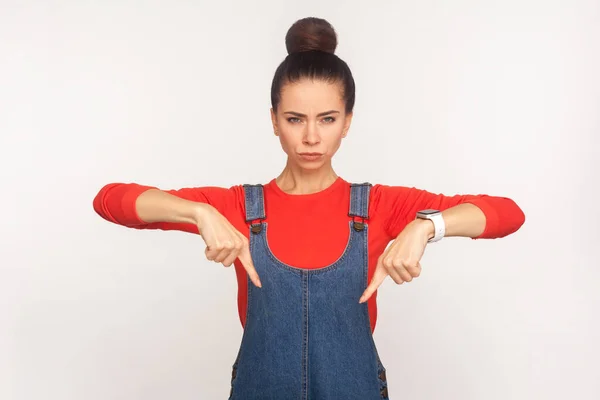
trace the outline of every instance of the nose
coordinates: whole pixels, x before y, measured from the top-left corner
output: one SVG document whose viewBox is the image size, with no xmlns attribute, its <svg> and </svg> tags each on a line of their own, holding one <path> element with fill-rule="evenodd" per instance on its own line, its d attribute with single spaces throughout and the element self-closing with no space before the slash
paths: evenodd
<svg viewBox="0 0 600 400">
<path fill-rule="evenodd" d="M 319 143 L 320 143 L 320 136 L 318 130 L 316 126 L 316 123 L 312 122 L 306 125 L 306 127 L 303 138 L 303 144 L 308 145 L 315 145 Z"/>
</svg>

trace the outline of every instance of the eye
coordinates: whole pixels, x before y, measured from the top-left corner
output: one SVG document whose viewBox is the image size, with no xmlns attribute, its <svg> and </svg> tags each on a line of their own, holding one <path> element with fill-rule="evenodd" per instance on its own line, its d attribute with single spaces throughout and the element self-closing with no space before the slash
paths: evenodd
<svg viewBox="0 0 600 400">
<path fill-rule="evenodd" d="M 296 123 L 300 122 L 300 119 L 296 117 L 291 117 L 286 120 L 291 123 Z"/>
<path fill-rule="evenodd" d="M 331 123 L 335 122 L 335 118 L 331 117 L 326 117 L 322 120 L 326 123 Z"/>
</svg>

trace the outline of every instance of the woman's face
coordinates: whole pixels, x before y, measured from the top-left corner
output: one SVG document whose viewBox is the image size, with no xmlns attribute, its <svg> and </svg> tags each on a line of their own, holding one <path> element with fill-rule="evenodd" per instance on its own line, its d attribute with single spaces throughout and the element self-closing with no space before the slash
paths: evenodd
<svg viewBox="0 0 600 400">
<path fill-rule="evenodd" d="M 304 169 L 315 170 L 330 164 L 331 159 L 338 149 L 350 126 L 352 114 L 346 114 L 341 85 L 337 83 L 330 83 L 320 80 L 303 79 L 297 82 L 286 84 L 282 89 L 279 106 L 276 114 L 271 108 L 271 115 L 275 133 L 280 139 L 282 147 L 288 157 L 288 161 Z"/>
</svg>

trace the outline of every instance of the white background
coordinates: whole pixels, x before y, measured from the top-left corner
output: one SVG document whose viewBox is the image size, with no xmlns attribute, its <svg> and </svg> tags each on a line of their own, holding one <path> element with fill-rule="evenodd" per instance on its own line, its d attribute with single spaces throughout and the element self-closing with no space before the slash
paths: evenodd
<svg viewBox="0 0 600 400">
<path fill-rule="evenodd" d="M 0 398 L 8 400 L 226 399 L 232 365 L 242 334 L 236 303 L 235 271 L 205 261 L 202 238 L 178 232 L 138 231 L 107 223 L 93 212 L 92 199 L 106 182 L 134 182 L 169 188 L 268 182 L 283 169 L 285 157 L 269 123 L 269 93 L 274 70 L 286 54 L 283 38 L 289 26 L 300 17 L 316 16 L 328 19 L 339 33 L 338 55 L 350 64 L 358 86 L 354 123 L 334 163 L 337 172 L 347 180 L 417 187 L 446 194 L 481 193 L 511 197 L 524 211 L 528 220 L 518 233 L 497 241 L 450 238 L 427 248 L 421 278 L 398 287 L 389 278 L 379 290 L 379 320 L 374 336 L 387 368 L 391 399 L 521 400 L 600 399 L 599 263 L 596 248 L 599 238 L 600 6 L 597 1 L 300 1 L 0 1 L 0 13 L 0 211 Z"/>
</svg>

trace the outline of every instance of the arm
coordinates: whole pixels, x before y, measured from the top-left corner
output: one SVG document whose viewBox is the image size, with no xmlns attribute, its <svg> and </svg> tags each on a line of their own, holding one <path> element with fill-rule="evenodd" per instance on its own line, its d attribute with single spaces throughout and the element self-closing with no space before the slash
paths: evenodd
<svg viewBox="0 0 600 400">
<path fill-rule="evenodd" d="M 386 228 L 391 240 L 395 239 L 379 258 L 372 279 L 360 299 L 359 304 L 367 301 L 377 289 L 388 275 L 398 284 L 411 281 L 421 273 L 420 261 L 426 247 L 428 239 L 434 236 L 433 222 L 427 220 L 415 219 L 417 211 L 424 209 L 440 209 L 446 225 L 446 236 L 459 236 L 475 238 L 488 238 L 505 236 L 517 230 L 524 222 L 524 214 L 512 199 L 482 195 L 465 195 L 447 196 L 413 188 L 379 186 L 374 188 L 373 206 L 377 208 L 377 214 L 382 214 L 387 220 Z"/>
<path fill-rule="evenodd" d="M 208 260 L 220 263 L 227 267 L 231 266 L 238 257 L 252 281 L 257 287 L 261 287 L 261 283 L 252 261 L 247 238 L 232 225 L 224 215 L 230 208 L 235 206 L 236 190 L 240 190 L 240 186 L 229 189 L 212 187 L 194 188 L 165 191 L 152 187 L 135 184 L 114 183 L 104 186 L 94 199 L 94 208 L 101 217 L 116 224 L 141 229 L 180 230 L 200 234 L 206 245 L 205 253 Z"/>
<path fill-rule="evenodd" d="M 148 189 L 138 196 L 135 203 L 135 210 L 140 220 L 148 224 L 160 222 L 186 224 L 197 224 L 198 218 L 203 209 L 210 207 L 209 204 L 191 201 L 157 189 Z"/>
<path fill-rule="evenodd" d="M 428 209 L 436 209 L 442 211 L 447 227 L 446 236 L 457 236 L 470 237 L 474 239 L 488 239 L 505 237 L 517 231 L 523 224 L 525 220 L 525 215 L 519 206 L 510 198 L 482 194 L 474 195 L 470 194 L 449 196 L 430 192 L 421 189 L 396 186 L 377 185 L 374 189 L 373 198 L 373 206 L 377 208 L 377 212 L 386 220 L 385 229 L 391 239 L 396 238 L 408 224 L 413 223 L 419 210 Z M 424 221 L 429 225 L 434 225 L 428 221 Z"/>
<path fill-rule="evenodd" d="M 470 203 L 464 203 L 447 209 L 442 212 L 442 216 L 444 220 L 446 230 L 444 236 L 449 237 L 454 236 L 476 238 L 481 236 L 485 229 L 486 225 L 486 216 L 480 208 Z M 423 229 L 427 239 L 434 237 L 435 232 L 432 220 L 416 219 L 407 225 L 415 224 Z"/>
<path fill-rule="evenodd" d="M 210 205 L 226 216 L 237 212 L 235 199 L 237 187 L 232 188 L 208 187 L 186 188 L 174 190 L 160 190 L 156 187 L 141 185 L 134 183 L 111 183 L 102 187 L 95 197 L 93 203 L 93 207 L 97 214 L 107 221 L 130 228 L 141 229 L 177 230 L 193 233 L 198 233 L 198 226 L 193 222 L 197 211 L 205 208 Z"/>
</svg>

